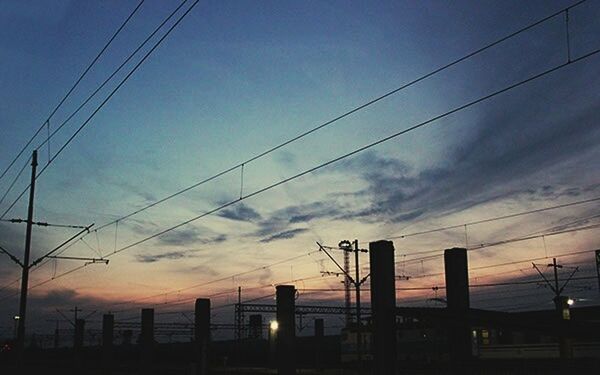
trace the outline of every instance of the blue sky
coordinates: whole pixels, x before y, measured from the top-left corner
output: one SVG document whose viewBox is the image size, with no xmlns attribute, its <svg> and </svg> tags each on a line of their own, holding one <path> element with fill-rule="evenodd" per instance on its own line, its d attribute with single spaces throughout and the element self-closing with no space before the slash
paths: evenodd
<svg viewBox="0 0 600 375">
<path fill-rule="evenodd" d="M 39 178 L 35 217 L 42 221 L 76 224 L 104 224 L 234 165 L 573 3 L 569 1 L 376 1 L 260 1 L 202 1 Z M 405 233 L 597 197 L 600 191 L 598 104 L 598 56 L 593 56 L 533 82 L 253 198 L 115 256 L 108 267 L 94 265 L 36 289 L 34 299 L 67 305 L 76 302 L 99 305 L 174 290 L 316 250 L 315 240 L 333 244 L 348 237 L 364 243 Z M 560 16 L 244 167 L 244 195 L 566 61 L 564 18 Z M 2 72 L 0 76 L 0 166 L 4 169 L 138 2 L 134 1 L 43 1 L 33 2 L 5 1 L 0 4 Z M 93 234 L 69 249 L 68 255 L 104 255 L 239 197 L 240 171 L 235 171 L 132 218 Z M 61 109 L 49 121 L 54 130 L 179 2 L 147 0 Z M 599 213 L 594 203 L 532 216 L 467 228 L 471 244 L 516 237 Z M 473 266 L 550 254 L 599 248 L 594 230 L 547 237 L 544 250 L 539 240 L 471 254 Z M 333 268 L 321 253 L 271 269 L 189 292 L 191 296 L 309 277 Z M 570 42 L 573 59 L 600 48 L 599 3 L 588 1 L 570 12 Z M 464 231 L 452 231 L 395 242 L 399 254 L 464 245 Z M 33 252 L 38 255 L 73 233 L 65 230 L 35 228 Z M 0 223 L 1 244 L 21 255 L 23 227 Z M 50 141 L 51 156 L 94 109 L 90 104 Z M 444 269 L 440 260 L 403 266 L 398 271 L 424 275 Z M 0 261 L 3 282 L 11 282 L 19 275 L 7 258 Z M 1 206 L 2 213 L 27 184 L 27 171 Z M 0 182 L 2 194 L 26 160 L 21 158 Z M 53 276 L 51 263 L 33 275 L 33 283 Z M 25 217 L 24 198 L 5 217 Z M 302 286 L 338 285 L 336 280 L 316 279 Z M 62 261 L 55 266 L 58 274 L 78 265 Z M 48 149 L 39 149 L 41 166 L 47 162 Z M 424 279 L 420 285 L 433 285 L 444 280 Z M 313 297 L 340 299 L 341 293 Z M 591 261 L 589 255 L 565 261 Z M 45 129 L 33 144 L 44 141 Z"/>
</svg>

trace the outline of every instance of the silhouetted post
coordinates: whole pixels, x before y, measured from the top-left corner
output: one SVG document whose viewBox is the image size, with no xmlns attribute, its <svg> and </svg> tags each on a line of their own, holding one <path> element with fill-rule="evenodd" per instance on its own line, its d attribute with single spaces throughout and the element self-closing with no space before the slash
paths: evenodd
<svg viewBox="0 0 600 375">
<path fill-rule="evenodd" d="M 109 367 L 108 366 L 112 360 L 113 350 L 114 328 L 114 315 L 110 314 L 103 314 L 102 331 L 102 354 L 103 360 L 105 367 Z"/>
<path fill-rule="evenodd" d="M 84 338 L 85 320 L 83 319 L 78 319 L 75 321 L 74 342 L 74 352 L 77 357 L 79 357 L 80 356 L 82 351 Z"/>
<path fill-rule="evenodd" d="M 26 234 L 24 256 L 22 263 L 21 287 L 20 294 L 19 317 L 17 331 L 17 344 L 18 362 L 20 366 L 25 362 L 25 330 L 27 303 L 28 283 L 30 263 L 31 236 L 32 234 L 33 216 L 34 198 L 36 177 L 37 159 L 37 150 L 33 150 L 31 167 L 32 165 L 30 188 L 29 195 L 28 214 L 26 226 Z"/>
<path fill-rule="evenodd" d="M 565 335 L 563 327 L 560 327 L 559 343 L 560 359 L 569 359 L 573 357 L 572 340 Z M 570 311 L 568 301 L 570 297 L 564 296 L 558 296 L 554 298 L 555 305 L 558 315 L 561 322 L 570 320 Z"/>
<path fill-rule="evenodd" d="M 395 284 L 395 266 L 393 241 L 382 241 L 370 242 L 369 247 L 371 290 L 371 300 L 373 331 L 372 347 L 373 351 L 373 374 L 378 375 L 396 374 L 397 345 L 396 338 L 396 307 Z"/>
<path fill-rule="evenodd" d="M 154 309 L 150 308 L 145 308 L 147 309 L 142 309 L 141 317 L 142 321 L 141 323 L 140 346 L 140 353 L 141 367 L 144 369 L 149 369 L 152 363 L 153 356 L 154 338 Z"/>
<path fill-rule="evenodd" d="M 208 360 L 209 358 L 208 353 L 210 341 L 210 299 L 198 298 L 200 299 L 196 299 L 195 306 L 195 365 L 197 375 L 204 375 L 208 373 Z"/>
<path fill-rule="evenodd" d="M 296 291 L 294 285 L 280 285 L 276 287 L 276 317 L 277 321 L 276 344 L 278 371 L 278 375 L 290 375 L 295 374 L 295 293 Z"/>
<path fill-rule="evenodd" d="M 444 250 L 445 279 L 446 287 L 447 309 L 453 320 L 450 326 L 450 351 L 453 361 L 460 362 L 468 359 L 472 356 L 470 324 L 467 319 L 470 307 L 469 296 L 468 264 L 467 257 L 467 250 L 463 248 L 452 248 Z"/>
<path fill-rule="evenodd" d="M 54 335 L 54 348 L 57 349 L 59 348 L 60 344 L 59 327 L 59 323 L 57 319 Z"/>
<path fill-rule="evenodd" d="M 314 335 L 315 335 L 314 339 L 315 361 L 315 369 L 322 369 L 323 365 L 322 362 L 324 345 L 323 340 L 324 342 L 324 320 L 320 318 L 314 320 L 314 325 L 315 323 L 314 330 L 315 328 Z"/>
<path fill-rule="evenodd" d="M 249 338 L 256 339 L 262 339 L 263 336 L 262 331 L 262 315 L 258 314 L 254 314 L 256 315 L 250 315 L 249 320 Z"/>
</svg>

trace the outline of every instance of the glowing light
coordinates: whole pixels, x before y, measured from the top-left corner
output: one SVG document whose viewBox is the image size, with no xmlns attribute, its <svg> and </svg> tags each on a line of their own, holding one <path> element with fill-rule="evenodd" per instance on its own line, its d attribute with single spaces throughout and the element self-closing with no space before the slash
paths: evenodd
<svg viewBox="0 0 600 375">
<path fill-rule="evenodd" d="M 14 318 L 14 320 L 19 320 L 20 318 L 20 316 L 19 315 L 15 315 Z"/>
<path fill-rule="evenodd" d="M 573 305 L 575 301 L 573 299 L 569 298 L 567 301 L 567 303 L 569 306 Z"/>
<path fill-rule="evenodd" d="M 276 321 L 271 321 L 270 323 L 270 327 L 271 331 L 277 331 L 278 329 L 278 322 Z"/>
</svg>

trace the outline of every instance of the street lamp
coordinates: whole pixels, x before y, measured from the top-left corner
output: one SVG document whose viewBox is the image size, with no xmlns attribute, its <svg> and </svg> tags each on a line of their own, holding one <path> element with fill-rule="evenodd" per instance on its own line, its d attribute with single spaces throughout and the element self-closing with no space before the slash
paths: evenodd
<svg viewBox="0 0 600 375">
<path fill-rule="evenodd" d="M 272 332 L 276 332 L 278 329 L 278 322 L 276 321 L 271 321 L 270 324 L 270 329 Z"/>
</svg>

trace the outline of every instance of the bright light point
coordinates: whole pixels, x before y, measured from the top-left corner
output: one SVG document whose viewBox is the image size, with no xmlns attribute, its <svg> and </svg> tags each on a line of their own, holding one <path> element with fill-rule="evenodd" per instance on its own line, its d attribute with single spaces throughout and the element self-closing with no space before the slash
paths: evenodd
<svg viewBox="0 0 600 375">
<path fill-rule="evenodd" d="M 573 299 L 569 298 L 567 301 L 567 303 L 569 306 L 574 304 L 575 301 Z"/>
<path fill-rule="evenodd" d="M 271 321 L 270 323 L 270 327 L 271 331 L 277 331 L 278 329 L 278 322 L 276 321 Z"/>
<path fill-rule="evenodd" d="M 20 318 L 20 316 L 19 315 L 15 315 L 14 318 L 14 320 L 19 320 Z"/>
</svg>

